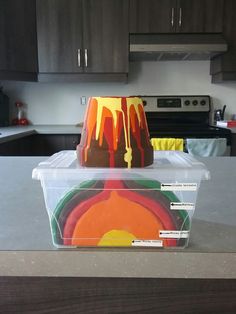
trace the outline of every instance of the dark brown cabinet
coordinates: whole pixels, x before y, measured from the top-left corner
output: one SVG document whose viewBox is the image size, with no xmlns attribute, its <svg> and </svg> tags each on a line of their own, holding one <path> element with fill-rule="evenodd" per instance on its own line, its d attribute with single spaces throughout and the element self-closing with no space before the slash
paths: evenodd
<svg viewBox="0 0 236 314">
<path fill-rule="evenodd" d="M 128 0 L 83 0 L 83 21 L 84 25 L 83 29 L 84 43 L 84 68 L 85 72 L 94 73 L 111 73 L 128 72 Z"/>
<path fill-rule="evenodd" d="M 18 78 L 36 80 L 37 64 L 37 52 L 36 29 L 36 21 L 35 17 L 36 13 L 35 9 L 35 1 L 29 0 L 23 0 L 19 1 L 15 0 L 0 0 L 0 42 L 1 40 L 0 49 L 0 79 L 20 79 Z"/>
<path fill-rule="evenodd" d="M 78 143 L 79 143 L 80 139 L 80 135 L 76 134 L 36 134 L 38 135 L 34 135 L 33 142 L 34 142 L 33 149 L 33 154 L 37 156 L 50 156 L 55 153 L 64 150 L 75 150 Z"/>
<path fill-rule="evenodd" d="M 94 74 L 105 74 L 103 73 L 113 74 L 128 73 L 128 1 L 122 0 L 37 0 L 37 19 L 38 41 L 39 74 L 80 74 Z"/>
<path fill-rule="evenodd" d="M 5 142 L 0 144 L 0 156 L 31 156 L 35 154 L 33 154 L 34 148 L 34 135 L 30 136 L 28 136 L 21 138 Z"/>
<path fill-rule="evenodd" d="M 79 59 L 79 50 L 82 46 L 82 9 L 80 0 L 37 0 L 37 26 L 38 48 L 39 68 L 39 72 L 64 73 L 83 72 L 82 63 Z"/>
<path fill-rule="evenodd" d="M 174 15 L 174 9 L 176 5 L 176 0 L 130 0 L 130 12 L 129 10 L 130 18 L 130 33 L 166 33 L 174 31 L 174 22 L 175 24 Z"/>
<path fill-rule="evenodd" d="M 126 81 L 128 70 L 128 13 L 129 3 L 125 0 L 20 0 L 0 0 L 0 79 L 41 81 Z"/>
<path fill-rule="evenodd" d="M 53 154 L 62 150 L 75 150 L 77 145 L 80 141 L 80 134 L 34 134 L 36 135 L 31 135 L 3 143 L 0 144 L 0 156 L 50 156 Z"/>
<path fill-rule="evenodd" d="M 232 133 L 231 138 L 231 156 L 236 156 L 236 133 Z"/>
<path fill-rule="evenodd" d="M 222 32 L 223 26 L 223 10 L 224 0 L 130 0 L 130 33 L 171 33 L 175 32 L 182 33 L 217 33 Z"/>
<path fill-rule="evenodd" d="M 236 80 L 236 0 L 225 0 L 224 13 L 224 21 L 223 34 L 228 44 L 228 49 L 227 53 L 226 53 L 221 56 L 214 58 L 211 62 L 211 67 L 210 72 L 212 76 L 212 82 L 220 82 L 227 81 Z"/>
<path fill-rule="evenodd" d="M 177 22 L 177 28 L 180 32 L 185 33 L 218 33 L 222 32 L 223 28 L 223 13 L 224 0 L 191 0 L 193 1 L 185 0 L 180 0 L 178 6 L 179 10 L 179 14 Z"/>
</svg>

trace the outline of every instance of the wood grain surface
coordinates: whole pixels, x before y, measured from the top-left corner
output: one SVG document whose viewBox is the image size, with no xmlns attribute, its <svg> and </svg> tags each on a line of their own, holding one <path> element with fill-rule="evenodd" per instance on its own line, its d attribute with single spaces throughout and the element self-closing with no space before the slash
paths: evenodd
<svg viewBox="0 0 236 314">
<path fill-rule="evenodd" d="M 220 33 L 223 29 L 223 10 L 224 0 L 190 0 L 192 1 L 184 0 L 130 0 L 130 32 L 133 33 L 190 33 Z"/>
<path fill-rule="evenodd" d="M 51 277 L 0 277 L 0 313 L 99 313 L 198 313 L 236 313 L 236 280 L 213 279 L 209 280 L 201 279 L 172 279 L 122 278 L 73 278 Z"/>
<path fill-rule="evenodd" d="M 16 72 L 13 76 L 16 75 L 15 79 L 17 80 L 20 75 L 17 76 L 17 72 L 23 72 L 24 74 L 29 73 L 35 73 L 37 70 L 37 52 L 36 29 L 36 10 L 35 1 L 29 0 L 23 0 L 19 1 L 13 0 L 0 0 L 0 38 L 1 42 L 0 47 L 0 70 L 3 71 Z M 3 72 L 1 76 L 5 79 L 11 79 L 9 74 Z M 27 78 L 34 80 L 32 76 Z M 3 77 L 5 73 L 7 77 Z M 26 80 L 26 75 L 23 75 Z"/>
</svg>

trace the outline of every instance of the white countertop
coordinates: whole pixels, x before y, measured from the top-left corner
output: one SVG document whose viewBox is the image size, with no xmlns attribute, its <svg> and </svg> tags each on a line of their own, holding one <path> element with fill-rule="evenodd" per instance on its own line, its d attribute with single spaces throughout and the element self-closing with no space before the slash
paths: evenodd
<svg viewBox="0 0 236 314">
<path fill-rule="evenodd" d="M 0 143 L 7 142 L 7 141 L 16 139 L 30 135 L 35 134 L 81 134 L 82 128 L 83 127 L 78 127 L 74 125 L 30 125 L 28 126 L 16 126 L 4 127 L 0 127 Z"/>
</svg>

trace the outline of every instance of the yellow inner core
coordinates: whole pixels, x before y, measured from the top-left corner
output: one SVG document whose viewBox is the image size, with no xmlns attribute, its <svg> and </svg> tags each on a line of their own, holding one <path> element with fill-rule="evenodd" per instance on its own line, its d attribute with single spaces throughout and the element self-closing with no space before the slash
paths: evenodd
<svg viewBox="0 0 236 314">
<path fill-rule="evenodd" d="M 132 245 L 132 241 L 137 238 L 133 235 L 133 234 L 123 230 L 112 230 L 104 234 L 100 241 L 99 240 L 98 246 L 130 246 Z"/>
</svg>

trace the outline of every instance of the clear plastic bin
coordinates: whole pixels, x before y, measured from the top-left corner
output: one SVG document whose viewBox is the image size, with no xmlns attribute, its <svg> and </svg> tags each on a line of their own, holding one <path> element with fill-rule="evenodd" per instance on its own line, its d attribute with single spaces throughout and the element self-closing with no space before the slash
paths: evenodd
<svg viewBox="0 0 236 314">
<path fill-rule="evenodd" d="M 33 170 L 32 177 L 41 181 L 46 206 L 49 217 L 53 243 L 57 248 L 86 247 L 112 247 L 133 246 L 138 247 L 183 248 L 187 246 L 189 240 L 192 218 L 196 205 L 197 193 L 202 179 L 210 179 L 210 175 L 204 164 L 185 153 L 176 151 L 159 151 L 155 152 L 153 165 L 145 168 L 91 168 L 81 167 L 77 161 L 76 151 L 61 151 L 40 164 Z"/>
</svg>

